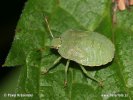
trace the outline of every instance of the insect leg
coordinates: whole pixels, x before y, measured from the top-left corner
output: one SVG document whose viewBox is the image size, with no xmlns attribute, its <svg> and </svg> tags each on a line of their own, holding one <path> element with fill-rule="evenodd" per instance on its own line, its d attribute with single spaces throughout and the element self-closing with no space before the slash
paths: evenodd
<svg viewBox="0 0 133 100">
<path fill-rule="evenodd" d="M 61 56 L 57 58 L 51 66 L 47 69 L 45 69 L 47 70 L 43 72 L 43 74 L 48 72 L 53 68 L 54 68 L 56 64 L 60 61 L 62 57 Z"/>
<path fill-rule="evenodd" d="M 89 75 L 84 67 L 85 66 L 80 65 L 81 68 L 84 74 L 89 78 L 98 83 L 100 83 L 98 84 L 102 87 L 103 86 L 102 81 L 99 81 L 93 77 L 89 76 Z"/>
<path fill-rule="evenodd" d="M 68 85 L 67 84 L 67 74 L 70 61 L 71 60 L 67 60 L 66 66 L 65 69 L 65 77 L 64 86 Z"/>
</svg>

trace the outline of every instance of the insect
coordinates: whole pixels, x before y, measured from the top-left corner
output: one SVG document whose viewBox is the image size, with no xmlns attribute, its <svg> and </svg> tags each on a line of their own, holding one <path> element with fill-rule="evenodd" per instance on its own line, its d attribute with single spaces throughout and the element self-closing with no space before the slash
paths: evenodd
<svg viewBox="0 0 133 100">
<path fill-rule="evenodd" d="M 113 23 L 116 23 L 116 11 L 118 10 L 122 11 L 128 8 L 130 8 L 128 7 L 133 5 L 133 0 L 112 0 L 113 4 L 114 2 L 113 11 Z"/>
<path fill-rule="evenodd" d="M 83 31 L 79 30 L 72 30 L 72 29 L 65 32 L 59 37 L 57 38 L 54 37 L 51 31 L 46 17 L 45 19 L 47 26 L 48 29 L 51 35 L 52 39 L 51 46 L 53 49 L 57 49 L 57 50 L 60 55 L 54 62 L 47 70 L 47 72 L 54 66 L 63 58 L 67 59 L 67 61 L 65 69 L 65 81 L 64 83 L 66 87 L 67 81 L 67 73 L 70 62 L 70 61 L 74 61 L 74 62 L 78 63 L 82 70 L 85 75 L 96 82 L 97 82 L 101 85 L 102 85 L 102 81 L 98 81 L 98 80 L 90 76 L 89 75 L 84 67 L 90 66 L 91 67 L 104 65 L 108 63 L 109 62 L 111 62 L 114 56 L 114 53 L 115 49 L 114 45 L 108 38 L 103 35 L 96 32 Z"/>
</svg>

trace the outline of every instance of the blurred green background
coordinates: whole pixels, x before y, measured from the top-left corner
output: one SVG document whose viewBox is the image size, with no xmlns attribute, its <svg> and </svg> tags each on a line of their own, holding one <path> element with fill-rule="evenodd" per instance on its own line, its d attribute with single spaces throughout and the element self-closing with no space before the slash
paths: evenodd
<svg viewBox="0 0 133 100">
<path fill-rule="evenodd" d="M 18 72 L 19 75 L 19 71 L 17 71 L 21 68 L 10 67 L 8 68 L 6 67 L 2 68 L 2 64 L 3 64 L 5 60 L 11 46 L 11 42 L 12 43 L 15 32 L 15 27 L 16 29 L 17 22 L 19 18 L 25 3 L 28 0 L 1 0 L 0 5 L 0 95 L 4 95 L 2 94 L 8 91 L 13 91 L 13 89 L 9 88 L 8 89 L 8 85 L 10 88 L 12 84 L 12 87 L 15 86 L 15 79 L 17 82 L 17 77 L 16 75 L 18 74 L 12 74 Z"/>
</svg>

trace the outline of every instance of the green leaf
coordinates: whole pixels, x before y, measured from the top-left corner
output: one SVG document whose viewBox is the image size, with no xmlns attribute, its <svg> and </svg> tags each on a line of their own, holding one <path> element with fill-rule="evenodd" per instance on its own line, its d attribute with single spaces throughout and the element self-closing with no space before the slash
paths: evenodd
<svg viewBox="0 0 133 100">
<path fill-rule="evenodd" d="M 116 16 L 117 18 L 117 24 L 112 26 L 112 17 L 110 12 L 111 4 L 111 0 L 64 0 L 29 0 L 26 4 L 17 26 L 16 33 L 12 46 L 5 63 L 4 66 L 14 66 L 21 65 L 23 68 L 20 74 L 18 81 L 18 85 L 16 91 L 19 94 L 29 94 L 31 95 L 23 98 L 18 96 L 16 99 L 21 100 L 30 100 L 31 98 L 34 100 L 96 100 L 129 100 L 133 99 L 133 78 L 132 80 L 133 72 L 132 74 L 133 66 L 133 44 L 133 35 L 132 37 L 133 29 L 133 25 L 132 21 L 133 13 L 131 13 L 133 9 L 122 11 L 118 11 Z M 53 63 L 59 56 L 58 52 L 52 50 L 48 47 L 51 40 L 51 38 L 44 20 L 44 16 L 47 16 L 50 27 L 54 36 L 57 37 L 64 32 L 69 29 L 86 30 L 96 31 L 106 36 L 114 42 L 116 49 L 115 53 L 115 57 L 113 61 L 105 65 L 97 67 L 92 68 L 85 66 L 90 76 L 97 78 L 99 80 L 103 80 L 104 84 L 103 89 L 95 82 L 85 76 L 79 66 L 79 65 L 71 61 L 70 66 L 68 72 L 68 83 L 67 87 L 64 87 L 64 82 L 65 72 L 64 72 L 66 61 L 67 60 L 63 59 L 58 63 L 54 69 L 50 70 L 50 72 L 46 74 L 42 74 L 46 69 L 50 67 Z"/>
</svg>

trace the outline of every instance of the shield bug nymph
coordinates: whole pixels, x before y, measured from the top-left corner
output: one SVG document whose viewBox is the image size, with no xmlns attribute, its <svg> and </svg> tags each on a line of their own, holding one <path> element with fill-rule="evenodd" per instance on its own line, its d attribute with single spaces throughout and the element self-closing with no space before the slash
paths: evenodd
<svg viewBox="0 0 133 100">
<path fill-rule="evenodd" d="M 102 85 L 102 81 L 98 81 L 97 79 L 90 77 L 85 68 L 83 67 L 87 66 L 91 67 L 104 65 L 112 61 L 113 57 L 114 57 L 114 53 L 115 49 L 114 45 L 108 38 L 103 35 L 96 32 L 92 32 L 79 30 L 72 30 L 72 29 L 65 31 L 67 32 L 62 33 L 60 37 L 56 38 L 53 35 L 51 31 L 46 17 L 45 18 L 45 22 L 46 20 L 47 27 L 51 35 L 52 39 L 51 45 L 52 49 L 57 49 L 57 50 L 60 55 L 54 62 L 48 70 L 47 68 L 47 72 L 59 62 L 62 58 L 67 59 L 67 61 L 65 69 L 65 86 L 67 83 L 67 73 L 70 61 L 74 61 L 74 62 L 78 63 L 82 70 L 85 75 L 91 79 L 97 82 L 101 85 Z"/>
</svg>

